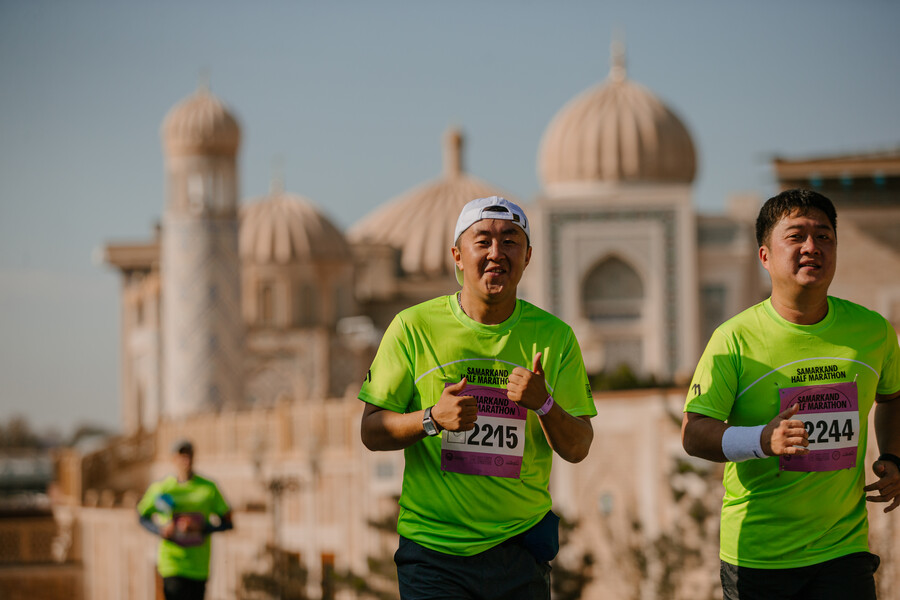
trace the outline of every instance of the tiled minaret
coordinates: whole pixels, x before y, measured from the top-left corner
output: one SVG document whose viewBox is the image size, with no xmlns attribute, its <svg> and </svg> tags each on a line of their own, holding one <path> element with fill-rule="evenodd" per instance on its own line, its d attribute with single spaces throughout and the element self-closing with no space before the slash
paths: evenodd
<svg viewBox="0 0 900 600">
<path fill-rule="evenodd" d="M 242 372 L 243 323 L 240 308 L 240 276 L 238 252 L 238 185 L 236 157 L 240 142 L 240 130 L 236 120 L 216 97 L 202 86 L 196 93 L 173 107 L 164 120 L 162 133 L 165 155 L 166 195 L 161 244 L 163 359 L 163 418 L 177 418 L 190 414 L 240 404 L 242 397 Z"/>
</svg>

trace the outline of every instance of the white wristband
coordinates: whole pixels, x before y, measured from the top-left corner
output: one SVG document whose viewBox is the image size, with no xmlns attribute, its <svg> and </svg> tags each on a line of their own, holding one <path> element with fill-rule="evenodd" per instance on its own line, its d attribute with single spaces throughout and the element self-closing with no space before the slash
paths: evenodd
<svg viewBox="0 0 900 600">
<path fill-rule="evenodd" d="M 723 453 L 728 460 L 732 462 L 739 462 L 756 458 L 765 458 L 766 456 L 762 449 L 760 441 L 762 432 L 766 425 L 758 425 L 760 426 L 742 427 L 729 427 L 724 433 L 722 439 L 722 449 Z"/>
<path fill-rule="evenodd" d="M 539 408 L 534 411 L 540 416 L 544 416 L 550 411 L 555 402 L 551 395 L 548 395 L 547 399 L 543 405 Z"/>
</svg>

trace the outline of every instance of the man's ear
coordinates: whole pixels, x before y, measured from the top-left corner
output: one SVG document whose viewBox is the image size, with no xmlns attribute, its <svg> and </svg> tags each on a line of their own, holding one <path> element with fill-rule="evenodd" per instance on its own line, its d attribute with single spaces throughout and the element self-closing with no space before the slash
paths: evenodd
<svg viewBox="0 0 900 600">
<path fill-rule="evenodd" d="M 532 254 L 532 246 L 529 245 L 526 252 L 525 263 L 525 267 L 526 265 L 527 267 L 530 262 Z"/>
<path fill-rule="evenodd" d="M 763 267 L 768 271 L 769 269 L 769 250 L 766 245 L 759 246 L 758 255 L 759 259 Z"/>
<path fill-rule="evenodd" d="M 455 265 L 461 269 L 462 269 L 461 260 L 461 254 L 459 248 L 454 246 L 450 249 Z"/>
</svg>

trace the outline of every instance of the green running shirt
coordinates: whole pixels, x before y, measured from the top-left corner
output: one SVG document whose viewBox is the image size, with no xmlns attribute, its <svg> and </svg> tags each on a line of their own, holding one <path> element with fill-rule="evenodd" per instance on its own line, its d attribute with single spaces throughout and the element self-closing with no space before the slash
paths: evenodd
<svg viewBox="0 0 900 600">
<path fill-rule="evenodd" d="M 740 427 L 766 424 L 781 412 L 780 395 L 805 400 L 827 412 L 842 394 L 834 393 L 854 386 L 859 418 L 845 419 L 846 412 L 828 428 L 828 412 L 819 413 L 823 425 L 817 429 L 815 417 L 810 422 L 810 449 L 848 440 L 852 436 L 859 446 L 851 467 L 819 471 L 798 471 L 782 469 L 779 456 L 726 464 L 720 535 L 720 558 L 730 564 L 755 568 L 791 568 L 816 564 L 855 552 L 868 551 L 868 527 L 864 486 L 868 417 L 876 394 L 890 395 L 900 390 L 900 352 L 896 333 L 888 321 L 879 314 L 845 300 L 828 297 L 828 315 L 818 324 L 804 326 L 790 323 L 777 314 L 769 299 L 748 309 L 721 325 L 713 334 L 694 374 L 683 410 L 709 416 Z M 834 466 L 840 466 L 838 454 L 834 454 Z"/>
<path fill-rule="evenodd" d="M 151 484 L 137 506 L 139 516 L 148 517 L 155 513 L 160 516 L 163 523 L 172 519 L 186 519 L 194 521 L 201 526 L 207 523 L 211 514 L 222 516 L 229 512 L 229 507 L 214 482 L 195 474 L 189 481 L 180 484 L 174 475 Z M 197 580 L 208 580 L 210 555 L 210 535 L 202 535 L 195 539 L 188 539 L 185 546 L 165 539 L 160 540 L 157 558 L 157 568 L 162 577 L 179 576 Z M 157 501 L 165 494 L 169 496 L 172 507 L 171 515 L 160 509 L 166 505 Z"/>
<path fill-rule="evenodd" d="M 494 395 L 505 396 L 507 376 L 517 366 L 532 369 L 534 355 L 540 351 L 548 389 L 558 404 L 573 416 L 597 415 L 578 343 L 570 327 L 558 318 L 520 299 L 510 318 L 498 325 L 485 325 L 472 320 L 460 310 L 455 294 L 427 301 L 400 312 L 387 329 L 358 397 L 363 401 L 398 413 L 415 412 L 436 404 L 444 387 L 467 377 L 468 387 L 494 388 L 479 396 L 479 431 L 476 438 L 478 451 L 523 445 L 520 468 L 514 476 L 476 475 L 446 469 L 455 453 L 441 455 L 442 439 L 454 432 L 442 431 L 438 436 L 425 438 L 405 449 L 405 464 L 397 533 L 428 548 L 453 555 L 470 556 L 486 550 L 534 526 L 552 506 L 548 485 L 553 455 L 536 414 L 521 408 L 523 434 L 484 426 L 493 421 L 486 414 L 506 418 Z M 493 455 L 493 461 L 502 462 L 505 456 Z"/>
</svg>

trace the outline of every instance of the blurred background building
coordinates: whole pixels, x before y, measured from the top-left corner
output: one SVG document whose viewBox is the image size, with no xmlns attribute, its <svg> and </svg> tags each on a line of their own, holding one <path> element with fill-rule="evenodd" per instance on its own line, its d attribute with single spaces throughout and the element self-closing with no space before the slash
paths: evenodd
<svg viewBox="0 0 900 600">
<path fill-rule="evenodd" d="M 397 537 L 374 525 L 393 516 L 403 468 L 403 453 L 370 453 L 362 447 L 357 433 L 363 404 L 355 396 L 385 327 L 398 309 L 458 289 L 448 248 L 460 206 L 473 198 L 499 194 L 523 204 L 532 219 L 534 258 L 522 283 L 522 296 L 571 323 L 582 346 L 599 410 L 591 455 L 578 466 L 556 461 L 551 483 L 556 507 L 572 527 L 558 561 L 582 576 L 583 598 L 714 598 L 718 592 L 718 506 L 721 495 L 718 466 L 689 459 L 681 449 L 679 431 L 685 385 L 710 333 L 720 322 L 768 296 L 768 283 L 758 264 L 753 225 L 761 198 L 736 194 L 724 215 L 699 215 L 693 204 L 693 182 L 700 158 L 686 125 L 655 93 L 628 78 L 623 50 L 615 48 L 608 78 L 571 99 L 547 125 L 537 157 L 543 190 L 528 203 L 465 171 L 463 132 L 452 128 L 444 135 L 444 166 L 436 179 L 404 191 L 343 233 L 305 196 L 288 191 L 277 173 L 267 195 L 242 201 L 239 179 L 242 124 L 230 109 L 203 87 L 170 110 L 162 125 L 166 185 L 161 224 L 146 240 L 106 245 L 105 262 L 121 274 L 121 435 L 95 449 L 71 448 L 56 454 L 51 551 L 31 561 L 27 534 L 0 522 L 0 551 L 39 568 L 0 575 L 17 594 L 64 579 L 66 598 L 145 600 L 157 597 L 155 538 L 139 527 L 133 506 L 150 482 L 168 473 L 170 443 L 184 436 L 195 441 L 197 471 L 216 480 L 234 510 L 235 531 L 214 537 L 208 599 L 268 597 L 250 584 L 252 574 L 271 573 L 281 560 L 304 575 L 302 591 L 309 598 L 373 597 L 345 582 L 377 576 L 377 559 L 391 559 Z M 839 211 L 840 260 L 832 293 L 876 309 L 900 327 L 900 150 L 841 156 L 775 159 L 773 166 L 781 187 L 814 187 L 834 199 Z M 883 558 L 880 585 L 900 585 L 891 560 L 898 546 L 893 523 L 873 509 L 872 542 Z"/>
</svg>

